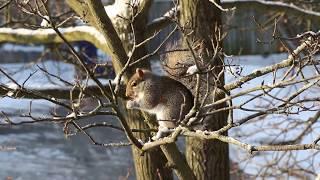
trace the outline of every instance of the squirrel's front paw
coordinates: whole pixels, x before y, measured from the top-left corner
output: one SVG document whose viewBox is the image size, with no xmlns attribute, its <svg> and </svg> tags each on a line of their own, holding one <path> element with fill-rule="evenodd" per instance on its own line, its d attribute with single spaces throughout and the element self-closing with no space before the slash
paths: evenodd
<svg viewBox="0 0 320 180">
<path fill-rule="evenodd" d="M 161 131 L 159 134 L 159 130 L 156 135 L 151 138 L 152 141 L 155 141 L 160 139 L 164 137 L 165 137 L 163 133 Z"/>
<path fill-rule="evenodd" d="M 159 127 L 157 134 L 154 136 L 152 138 L 153 141 L 158 140 L 169 135 L 173 130 L 174 129 L 170 129 L 166 127 Z"/>
<path fill-rule="evenodd" d="M 156 133 L 157 134 L 150 139 L 153 141 L 155 141 L 161 139 L 163 137 L 165 137 L 162 131 L 160 130 Z"/>
<path fill-rule="evenodd" d="M 138 142 L 142 145 L 146 144 L 140 139 L 138 139 Z"/>
<path fill-rule="evenodd" d="M 128 100 L 126 104 L 126 108 L 129 109 L 133 109 L 138 107 L 137 103 L 136 102 L 132 100 Z"/>
</svg>

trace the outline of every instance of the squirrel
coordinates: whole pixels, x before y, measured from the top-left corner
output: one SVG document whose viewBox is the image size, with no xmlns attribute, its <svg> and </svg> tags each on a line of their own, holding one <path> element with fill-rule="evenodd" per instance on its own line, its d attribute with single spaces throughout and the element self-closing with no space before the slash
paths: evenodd
<svg viewBox="0 0 320 180">
<path fill-rule="evenodd" d="M 127 101 L 126 105 L 127 109 L 137 109 L 142 110 L 155 115 L 159 125 L 157 135 L 151 139 L 156 140 L 163 137 L 172 129 L 176 127 L 178 122 L 184 119 L 185 116 L 190 110 L 193 106 L 193 96 L 191 92 L 181 83 L 171 78 L 164 76 L 160 76 L 155 74 L 148 70 L 144 69 L 137 68 L 135 73 L 129 80 L 126 87 L 126 95 Z"/>
<path fill-rule="evenodd" d="M 224 80 L 223 67 L 221 59 L 217 58 L 211 58 L 210 61 L 201 60 L 203 55 L 210 57 L 202 41 L 196 41 L 191 45 L 194 52 L 191 52 L 190 48 L 184 48 L 182 41 L 168 44 L 165 51 L 161 54 L 160 59 L 163 69 L 169 77 L 183 84 L 197 99 L 196 103 L 204 105 L 212 103 L 217 100 L 224 98 L 226 93 L 223 89 Z M 222 112 L 214 115 L 204 115 L 208 112 L 217 109 L 225 107 L 225 103 L 222 103 L 214 107 L 198 109 L 195 118 L 188 122 L 192 127 L 193 130 L 207 130 L 212 131 L 219 130 L 215 128 L 225 125 L 225 119 L 226 113 Z M 196 73 L 189 74 L 189 69 L 195 66 L 195 60 L 198 62 L 197 69 L 204 72 L 198 74 L 200 77 L 198 86 L 197 83 L 197 78 Z"/>
</svg>

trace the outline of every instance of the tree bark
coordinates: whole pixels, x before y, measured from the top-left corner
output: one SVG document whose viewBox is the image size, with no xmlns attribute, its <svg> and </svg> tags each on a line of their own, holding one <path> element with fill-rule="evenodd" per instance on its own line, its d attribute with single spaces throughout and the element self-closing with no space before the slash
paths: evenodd
<svg viewBox="0 0 320 180">
<path fill-rule="evenodd" d="M 173 175 L 171 169 L 166 165 L 167 161 L 165 156 L 160 148 L 156 148 L 153 150 L 145 152 L 142 156 L 141 150 L 136 147 L 132 146 L 132 151 L 134 163 L 135 165 L 136 179 L 141 180 L 150 180 L 152 179 L 167 180 L 173 179 Z M 128 110 L 127 112 L 128 116 L 127 120 L 131 128 L 141 129 L 145 129 L 149 128 L 145 122 L 143 117 L 139 111 L 133 110 Z M 135 137 L 136 137 L 144 141 L 151 136 L 150 133 L 134 133 Z"/>
<path fill-rule="evenodd" d="M 200 49 L 196 51 L 200 53 L 203 59 L 209 62 L 214 53 L 214 49 L 213 44 L 221 46 L 222 43 L 217 35 L 222 30 L 221 23 L 221 11 L 212 3 L 207 0 L 180 0 L 181 9 L 180 24 L 184 27 L 183 29 L 188 30 L 189 28 L 193 32 L 187 36 L 184 42 L 187 40 L 200 43 Z M 225 180 L 229 179 L 229 157 L 228 144 L 215 140 L 202 140 L 198 138 L 187 137 L 186 140 L 186 157 L 188 162 L 195 174 L 197 179 L 202 180 L 209 180 L 214 179 Z M 222 128 L 227 122 L 227 114 L 221 113 L 207 119 L 206 129 L 215 130 Z M 210 63 L 214 66 L 222 65 L 220 58 L 216 58 Z M 219 77 L 218 85 L 223 86 L 224 82 L 224 75 Z M 217 76 L 222 70 L 222 68 L 216 68 L 212 75 Z M 222 98 L 223 95 L 211 94 L 215 100 Z M 205 92 L 201 91 L 200 97 L 203 97 Z M 206 84 L 207 83 L 203 83 L 205 88 Z M 214 86 L 210 89 L 213 90 Z M 215 2 L 219 3 L 221 2 L 217 1 Z"/>
</svg>

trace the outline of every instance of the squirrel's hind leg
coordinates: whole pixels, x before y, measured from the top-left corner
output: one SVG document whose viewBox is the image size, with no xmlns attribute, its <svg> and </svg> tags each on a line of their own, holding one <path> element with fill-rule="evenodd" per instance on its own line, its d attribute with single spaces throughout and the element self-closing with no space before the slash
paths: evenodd
<svg viewBox="0 0 320 180">
<path fill-rule="evenodd" d="M 174 130 L 175 129 L 170 129 L 166 127 L 160 126 L 159 125 L 158 131 L 156 135 L 152 137 L 152 140 L 159 140 L 159 139 L 167 136 L 173 132 Z"/>
</svg>

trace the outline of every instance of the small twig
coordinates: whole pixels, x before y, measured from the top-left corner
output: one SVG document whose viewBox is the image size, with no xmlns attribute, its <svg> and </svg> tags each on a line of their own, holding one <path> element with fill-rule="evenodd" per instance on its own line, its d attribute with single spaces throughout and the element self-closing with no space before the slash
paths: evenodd
<svg viewBox="0 0 320 180">
<path fill-rule="evenodd" d="M 236 9 L 236 7 L 228 8 L 224 8 L 220 5 L 214 0 L 208 0 L 211 2 L 219 9 L 222 11 L 229 12 L 227 11 L 232 11 Z"/>
</svg>

